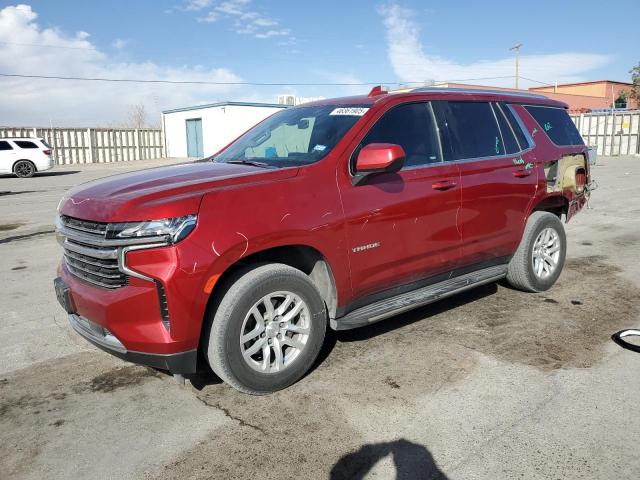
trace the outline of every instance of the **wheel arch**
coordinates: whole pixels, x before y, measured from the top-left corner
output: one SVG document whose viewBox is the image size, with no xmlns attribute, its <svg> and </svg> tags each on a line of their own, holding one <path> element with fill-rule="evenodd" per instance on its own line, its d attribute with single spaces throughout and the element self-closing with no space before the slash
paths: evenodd
<svg viewBox="0 0 640 480">
<path fill-rule="evenodd" d="M 227 267 L 217 280 L 210 294 L 208 305 L 205 316 L 209 315 L 216 302 L 220 300 L 226 291 L 242 272 L 253 265 L 268 263 L 281 263 L 297 269 L 308 275 L 312 282 L 316 287 L 326 305 L 329 316 L 334 316 L 337 309 L 337 289 L 333 271 L 326 257 L 316 248 L 306 245 L 285 245 L 273 247 L 258 251 L 240 259 Z M 205 318 L 203 325 L 207 323 Z"/>
<path fill-rule="evenodd" d="M 552 213 L 560 218 L 568 213 L 569 201 L 566 197 L 561 194 L 546 196 L 533 205 L 527 218 L 537 211 L 544 211 Z"/>
</svg>

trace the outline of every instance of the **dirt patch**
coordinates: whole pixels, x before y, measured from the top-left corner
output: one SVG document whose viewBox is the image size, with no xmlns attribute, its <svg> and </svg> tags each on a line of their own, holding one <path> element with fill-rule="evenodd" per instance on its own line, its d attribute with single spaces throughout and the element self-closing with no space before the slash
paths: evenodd
<svg viewBox="0 0 640 480">
<path fill-rule="evenodd" d="M 8 231 L 16 229 L 24 225 L 24 223 L 10 223 L 8 224 L 0 224 L 0 231 Z"/>
<path fill-rule="evenodd" d="M 569 259 L 558 282 L 550 291 L 537 294 L 520 292 L 503 285 L 489 285 L 421 310 L 391 320 L 389 325 L 383 323 L 369 327 L 368 332 L 346 332 L 345 337 L 353 341 L 372 336 L 387 335 L 388 330 L 406 324 L 409 332 L 419 341 L 426 342 L 435 338 L 447 343 L 461 345 L 484 354 L 546 370 L 569 367 L 587 368 L 593 365 L 601 358 L 604 344 L 608 342 L 611 334 L 626 325 L 635 324 L 640 313 L 640 306 L 636 301 L 640 293 L 640 289 L 619 275 L 620 269 L 607 263 L 600 255 L 576 259 Z M 426 315 L 431 318 L 417 322 Z"/>
<path fill-rule="evenodd" d="M 16 235 L 0 239 L 0 244 L 5 244 L 28 239 L 35 237 L 51 234 L 55 233 L 55 230 L 44 230 L 46 231 L 35 232 L 27 234 L 21 235 Z"/>
<path fill-rule="evenodd" d="M 627 233 L 623 235 L 618 236 L 613 239 L 613 243 L 619 247 L 623 248 L 628 247 L 637 247 L 640 243 L 640 232 L 630 232 L 632 233 Z"/>
<path fill-rule="evenodd" d="M 162 378 L 162 374 L 150 368 L 141 367 L 134 365 L 129 365 L 103 373 L 95 377 L 89 382 L 85 384 L 80 384 L 75 387 L 75 391 L 89 390 L 95 392 L 100 392 L 105 393 L 124 388 L 139 385 L 151 377 L 158 378 Z"/>
<path fill-rule="evenodd" d="M 35 365 L 26 369 L 6 375 L 0 381 L 0 435 L 3 447 L 0 451 L 0 464 L 2 468 L 1 478 L 28 477 L 34 466 L 41 460 L 40 455 L 49 448 L 49 444 L 57 440 L 61 429 L 73 429 L 87 424 L 96 413 L 96 408 L 115 409 L 122 408 L 118 405 L 123 399 L 116 401 L 111 395 L 105 396 L 100 393 L 118 391 L 127 396 L 132 395 L 131 402 L 146 402 L 141 385 L 162 374 L 144 368 L 130 365 L 113 369 L 113 365 L 116 361 L 107 355 L 99 352 L 77 354 Z M 132 394 L 125 393 L 125 388 L 131 388 Z M 76 439 L 72 434 L 70 441 L 75 443 Z M 102 426 L 96 424 L 98 432 Z"/>
</svg>

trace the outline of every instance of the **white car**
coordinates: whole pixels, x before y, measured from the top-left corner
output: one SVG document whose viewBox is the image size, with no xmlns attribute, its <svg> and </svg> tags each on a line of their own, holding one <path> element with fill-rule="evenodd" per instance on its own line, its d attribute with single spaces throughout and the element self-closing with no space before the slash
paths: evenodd
<svg viewBox="0 0 640 480">
<path fill-rule="evenodd" d="M 21 178 L 27 178 L 33 176 L 35 173 L 50 169 L 53 165 L 52 150 L 43 138 L 18 137 L 16 138 L 0 138 L 0 174 L 12 173 Z"/>
</svg>

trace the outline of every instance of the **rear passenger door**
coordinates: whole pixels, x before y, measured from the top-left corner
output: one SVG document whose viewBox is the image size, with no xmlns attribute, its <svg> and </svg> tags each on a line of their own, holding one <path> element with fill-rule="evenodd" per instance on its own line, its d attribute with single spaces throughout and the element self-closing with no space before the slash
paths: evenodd
<svg viewBox="0 0 640 480">
<path fill-rule="evenodd" d="M 445 160 L 456 163 L 460 171 L 461 187 L 461 205 L 458 217 L 458 224 L 462 237 L 461 267 L 474 266 L 483 267 L 506 262 L 518 246 L 529 205 L 535 194 L 537 182 L 537 171 L 527 136 L 523 133 L 517 120 L 507 105 L 490 102 L 440 101 L 433 104 L 441 127 Z"/>
</svg>

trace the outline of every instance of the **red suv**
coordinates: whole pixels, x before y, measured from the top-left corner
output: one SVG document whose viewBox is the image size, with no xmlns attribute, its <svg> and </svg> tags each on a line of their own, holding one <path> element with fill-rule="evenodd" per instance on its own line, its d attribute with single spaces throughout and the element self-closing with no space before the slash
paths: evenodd
<svg viewBox="0 0 640 480">
<path fill-rule="evenodd" d="M 87 183 L 69 191 L 60 203 L 56 229 L 65 254 L 54 287 L 74 329 L 93 344 L 129 361 L 163 369 L 181 377 L 210 366 L 219 377 L 241 391 L 260 394 L 281 389 L 300 379 L 316 360 L 328 326 L 338 331 L 363 326 L 482 284 L 504 278 L 517 289 L 534 292 L 550 289 L 562 271 L 566 252 L 566 240 L 561 218 L 568 220 L 584 206 L 589 192 L 589 153 L 562 104 L 539 95 L 476 90 L 422 89 L 389 94 L 376 87 L 369 95 L 321 101 L 283 110 L 264 120 L 207 161 L 146 170 Z"/>
</svg>

